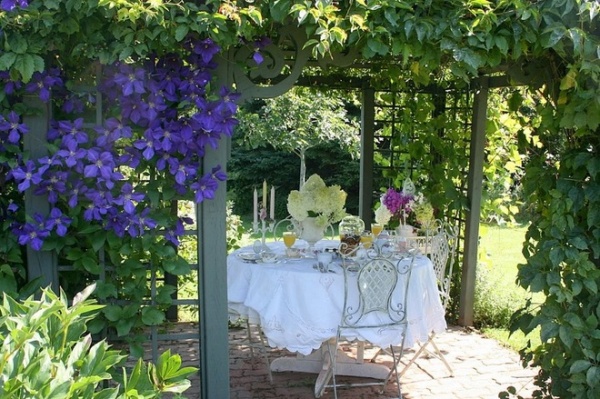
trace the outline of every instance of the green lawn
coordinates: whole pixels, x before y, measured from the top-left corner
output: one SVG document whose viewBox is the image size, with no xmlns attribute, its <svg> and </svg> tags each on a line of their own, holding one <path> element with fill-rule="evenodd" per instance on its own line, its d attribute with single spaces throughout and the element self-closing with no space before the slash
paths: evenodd
<svg viewBox="0 0 600 399">
<path fill-rule="evenodd" d="M 525 290 L 516 284 L 517 270 L 517 265 L 525 263 L 525 259 L 521 252 L 527 227 L 506 227 L 482 225 L 480 231 L 479 269 L 478 288 L 482 292 L 481 297 L 482 309 L 483 317 L 492 314 L 505 325 L 513 311 L 524 305 L 526 299 L 529 295 Z M 509 336 L 508 328 L 484 326 L 482 330 L 484 334 L 499 341 L 516 350 L 522 349 L 530 338 L 534 346 L 539 343 L 539 331 L 534 331 L 528 337 L 519 332 Z M 540 296 L 534 296 L 534 299 L 541 300 Z"/>
</svg>

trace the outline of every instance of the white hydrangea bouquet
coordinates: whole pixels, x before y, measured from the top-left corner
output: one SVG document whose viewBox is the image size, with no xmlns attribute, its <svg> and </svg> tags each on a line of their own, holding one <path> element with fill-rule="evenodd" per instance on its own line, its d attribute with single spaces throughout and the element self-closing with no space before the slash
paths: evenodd
<svg viewBox="0 0 600 399">
<path fill-rule="evenodd" d="M 320 176 L 313 173 L 300 189 L 291 191 L 288 197 L 287 208 L 290 215 L 296 220 L 300 222 L 305 220 L 309 217 L 316 217 L 316 226 L 323 227 L 339 221 L 346 215 L 345 206 L 347 193 L 338 185 L 327 186 Z"/>
</svg>

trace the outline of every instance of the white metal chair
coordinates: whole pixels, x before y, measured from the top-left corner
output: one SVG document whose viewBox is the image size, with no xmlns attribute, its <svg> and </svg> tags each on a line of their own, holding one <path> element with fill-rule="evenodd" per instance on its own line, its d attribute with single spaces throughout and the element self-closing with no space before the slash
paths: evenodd
<svg viewBox="0 0 600 399">
<path fill-rule="evenodd" d="M 270 382 L 272 383 L 273 381 L 269 358 L 267 352 L 268 347 L 261 328 L 260 325 L 251 323 L 247 317 L 243 317 L 236 311 L 230 308 L 229 307 L 228 312 L 230 321 L 239 321 L 244 324 L 246 336 L 241 340 L 236 341 L 235 344 L 241 346 L 246 346 L 249 348 L 252 359 L 255 359 L 255 354 L 254 349 L 257 349 L 261 353 L 266 365 Z M 258 338 L 258 341 L 253 338 L 253 328 Z"/>
<path fill-rule="evenodd" d="M 402 398 L 400 379 L 397 369 L 398 362 L 402 356 L 407 325 L 407 317 L 406 306 L 409 280 L 417 250 L 405 255 L 405 259 L 398 259 L 390 252 L 385 252 L 375 246 L 364 255 L 366 259 L 354 276 L 344 264 L 344 278 L 345 286 L 343 314 L 338 329 L 335 342 L 335 347 L 329 348 L 329 352 L 332 372 L 332 384 L 324 386 L 334 390 L 334 397 L 337 398 L 337 387 L 366 386 L 381 386 L 382 394 L 393 375 L 397 383 L 398 398 Z M 390 345 L 390 353 L 393 360 L 393 364 L 387 377 L 381 381 L 372 381 L 348 384 L 339 384 L 336 378 L 336 354 L 339 342 L 344 336 L 344 331 L 362 329 L 397 329 L 401 337 L 401 344 L 395 347 Z"/>
<path fill-rule="evenodd" d="M 445 312 L 450 299 L 450 286 L 451 282 L 453 265 L 455 261 L 458 242 L 458 236 L 455 229 L 449 224 L 438 222 L 436 230 L 432 233 L 429 242 L 431 246 L 429 253 L 437 280 L 440 297 L 444 311 Z M 432 332 L 429 336 L 428 340 L 418 346 L 419 348 L 400 373 L 400 377 L 414 364 L 418 358 L 424 354 L 437 358 L 442 361 L 445 366 L 448 370 L 451 376 L 453 376 L 453 370 L 434 340 L 436 334 Z M 427 349 L 430 344 L 433 350 Z"/>
</svg>

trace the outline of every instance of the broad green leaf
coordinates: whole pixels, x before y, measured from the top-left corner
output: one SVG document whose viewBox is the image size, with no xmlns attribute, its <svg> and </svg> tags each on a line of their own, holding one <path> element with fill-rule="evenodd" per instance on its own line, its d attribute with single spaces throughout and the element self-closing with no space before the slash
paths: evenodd
<svg viewBox="0 0 600 399">
<path fill-rule="evenodd" d="M 542 323 L 540 331 L 540 337 L 542 341 L 542 342 L 546 342 L 551 339 L 556 337 L 558 333 L 558 324 L 555 323 L 549 320 Z"/>
<path fill-rule="evenodd" d="M 122 318 L 122 308 L 118 305 L 107 305 L 102 311 L 107 319 L 114 322 Z"/>
<path fill-rule="evenodd" d="M 33 56 L 29 54 L 18 54 L 13 65 L 16 70 L 21 74 L 23 82 L 28 82 L 31 80 L 32 76 L 35 71 L 35 66 L 36 64 Z"/>
<path fill-rule="evenodd" d="M 26 39 L 22 35 L 18 33 L 14 33 L 8 37 L 7 42 L 7 50 L 11 51 L 18 54 L 22 55 L 26 53 L 28 48 L 28 44 Z"/>
<path fill-rule="evenodd" d="M 144 307 L 142 310 L 142 320 L 144 324 L 149 325 L 160 325 L 165 320 L 165 316 L 164 312 L 160 310 L 155 307 Z"/>
<path fill-rule="evenodd" d="M 175 39 L 179 42 L 183 40 L 187 35 L 189 31 L 189 26 L 187 25 L 178 25 L 175 32 Z"/>
<path fill-rule="evenodd" d="M 127 336 L 130 332 L 135 323 L 135 319 L 122 319 L 118 320 L 115 326 L 116 327 L 118 336 Z"/>
<path fill-rule="evenodd" d="M 74 18 L 64 18 L 59 25 L 59 31 L 62 32 L 69 34 L 73 34 L 77 32 L 79 32 L 80 26 L 80 25 L 79 21 Z"/>
<path fill-rule="evenodd" d="M 5 71 L 10 69 L 13 65 L 16 59 L 17 55 L 16 53 L 12 52 L 6 52 L 0 56 L 0 70 Z"/>
<path fill-rule="evenodd" d="M 591 362 L 588 360 L 577 360 L 571 365 L 570 369 L 570 373 L 573 374 L 582 372 L 586 370 L 591 366 Z"/>
<path fill-rule="evenodd" d="M 586 383 L 591 387 L 595 387 L 599 385 L 600 383 L 600 367 L 598 366 L 592 366 L 587 370 L 586 377 Z"/>
<path fill-rule="evenodd" d="M 568 326 L 564 325 L 560 325 L 559 330 L 559 336 L 561 340 L 565 345 L 567 348 L 571 348 L 573 344 L 574 338 L 572 328 Z"/>
<path fill-rule="evenodd" d="M 507 39 L 503 36 L 496 36 L 494 39 L 496 45 L 500 50 L 501 53 L 506 55 L 508 52 L 508 43 Z"/>
<path fill-rule="evenodd" d="M 91 273 L 97 275 L 99 275 L 101 271 L 101 267 L 97 260 L 94 258 L 89 256 L 85 256 L 80 259 L 81 263 L 86 270 Z"/>
</svg>

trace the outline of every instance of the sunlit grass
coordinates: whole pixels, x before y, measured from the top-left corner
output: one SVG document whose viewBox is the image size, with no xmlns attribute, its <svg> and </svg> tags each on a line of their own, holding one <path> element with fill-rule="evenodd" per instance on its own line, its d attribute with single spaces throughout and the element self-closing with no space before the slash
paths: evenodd
<svg viewBox="0 0 600 399">
<path fill-rule="evenodd" d="M 480 233 L 479 262 L 478 266 L 485 275 L 485 281 L 478 284 L 484 284 L 489 296 L 489 301 L 484 308 L 484 312 L 491 313 L 500 309 L 513 309 L 503 315 L 510 315 L 515 310 L 523 306 L 531 294 L 517 284 L 518 265 L 526 263 L 522 253 L 522 249 L 526 231 L 526 226 L 518 226 L 514 227 L 481 225 Z M 484 334 L 499 341 L 506 346 L 516 350 L 522 349 L 530 339 L 533 347 L 540 343 L 539 330 L 535 330 L 527 336 L 519 331 L 509 336 L 509 331 L 507 327 L 490 326 L 483 326 L 482 330 Z M 544 299 L 542 295 L 534 295 L 532 298 L 534 302 L 540 302 Z M 506 316 L 503 322 L 507 323 Z"/>
</svg>

